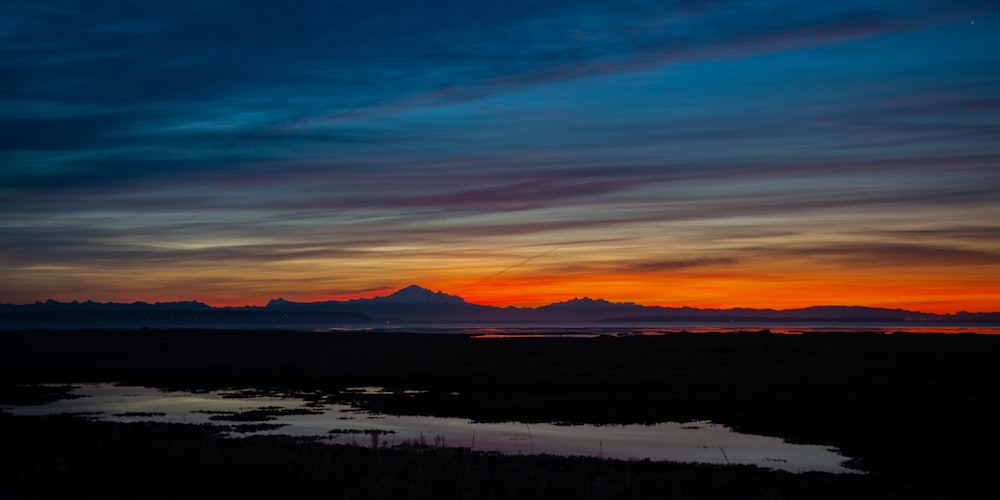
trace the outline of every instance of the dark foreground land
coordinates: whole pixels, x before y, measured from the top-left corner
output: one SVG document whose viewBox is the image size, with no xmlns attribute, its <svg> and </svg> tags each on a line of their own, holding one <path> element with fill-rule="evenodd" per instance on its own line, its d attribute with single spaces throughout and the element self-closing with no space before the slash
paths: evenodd
<svg viewBox="0 0 1000 500">
<path fill-rule="evenodd" d="M 870 475 L 793 474 L 738 467 L 546 457 L 509 457 L 435 448 L 367 449 L 298 442 L 289 438 L 224 439 L 209 428 L 160 424 L 118 424 L 63 417 L 33 418 L 0 415 L 0 440 L 3 444 L 0 499 L 68 495 L 99 497 L 174 496 L 200 493 L 237 498 L 290 497 L 391 498 L 995 498 L 1000 489 L 993 481 L 1000 435 L 995 426 L 1000 416 L 1000 337 L 969 335 L 810 334 L 798 336 L 755 334 L 683 334 L 658 337 L 490 339 L 437 335 L 189 331 L 123 331 L 115 332 L 0 332 L 0 403 L 14 404 L 42 400 L 55 391 L 31 383 L 111 382 L 192 389 L 249 388 L 284 391 L 340 389 L 359 386 L 428 390 L 426 394 L 357 395 L 365 406 L 376 411 L 503 420 L 611 423 L 710 420 L 750 433 L 779 436 L 795 442 L 833 445 Z"/>
</svg>

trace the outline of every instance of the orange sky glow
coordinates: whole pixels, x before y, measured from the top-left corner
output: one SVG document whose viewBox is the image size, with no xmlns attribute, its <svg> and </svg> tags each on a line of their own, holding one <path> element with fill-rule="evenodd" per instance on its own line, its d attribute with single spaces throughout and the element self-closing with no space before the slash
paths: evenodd
<svg viewBox="0 0 1000 500">
<path fill-rule="evenodd" d="M 0 4 L 0 19 L 17 19 L 18 35 L 1 38 L 4 113 L 0 141 L 0 303 L 22 304 L 42 300 L 119 302 L 196 300 L 218 306 L 262 305 L 273 299 L 320 301 L 385 296 L 412 283 L 487 305 L 539 306 L 586 296 L 643 305 L 783 309 L 822 305 L 859 305 L 940 313 L 1000 311 L 1000 29 L 1000 2 L 890 2 L 873 9 L 867 2 L 707 2 L 694 10 L 685 2 L 452 2 L 442 9 L 416 2 L 352 2 L 349 17 L 338 2 L 318 2 L 314 9 L 213 0 L 219 12 L 240 11 L 242 23 L 193 11 L 182 1 L 149 10 L 105 2 L 55 9 L 20 0 Z"/>
<path fill-rule="evenodd" d="M 821 266 L 813 262 L 811 272 L 780 263 L 770 265 L 734 260 L 674 263 L 675 269 L 639 273 L 607 272 L 607 262 L 588 262 L 579 256 L 564 263 L 555 252 L 508 270 L 528 257 L 514 256 L 483 268 L 471 276 L 439 266 L 432 257 L 419 262 L 416 278 L 391 281 L 380 272 L 371 279 L 381 286 L 364 286 L 368 282 L 337 279 L 338 264 L 316 272 L 316 263 L 296 271 L 300 266 L 264 266 L 232 274 L 216 269 L 200 269 L 184 272 L 172 269 L 108 269 L 85 272 L 67 268 L 36 273 L 34 284 L 43 289 L 24 303 L 44 299 L 114 301 L 118 302 L 196 300 L 217 306 L 261 305 L 273 298 L 300 301 L 345 300 L 389 295 L 397 289 L 413 284 L 459 296 L 469 302 L 483 305 L 532 307 L 587 296 L 611 301 L 675 307 L 722 308 L 740 307 L 785 309 L 822 305 L 855 305 L 905 309 L 936 313 L 983 312 L 1000 310 L 1000 289 L 994 279 L 1000 266 L 987 266 L 963 272 L 961 267 L 930 274 L 908 266 L 896 269 L 874 269 L 864 266 Z M 59 285 L 60 293 L 47 293 L 46 277 Z M 386 267 L 374 261 L 371 266 L 377 270 Z M 102 276 L 95 285 L 94 276 Z"/>
</svg>

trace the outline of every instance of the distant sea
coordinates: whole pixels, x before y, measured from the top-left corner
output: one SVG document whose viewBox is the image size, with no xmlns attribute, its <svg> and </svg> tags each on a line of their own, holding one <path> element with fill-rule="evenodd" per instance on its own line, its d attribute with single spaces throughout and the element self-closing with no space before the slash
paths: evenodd
<svg viewBox="0 0 1000 500">
<path fill-rule="evenodd" d="M 0 330 L 182 330 L 189 329 L 224 330 L 288 330 L 327 333 L 346 332 L 379 333 L 451 334 L 491 337 L 586 337 L 646 335 L 665 335 L 683 333 L 747 333 L 762 332 L 791 335 L 820 332 L 857 333 L 881 333 L 1000 334 L 1000 324 L 929 322 L 925 323 L 909 322 L 886 323 L 860 322 L 699 322 L 692 323 L 668 322 L 556 322 L 490 323 L 444 322 L 431 323 L 411 322 L 330 324 L 326 323 L 295 323 L 259 321 L 253 322 L 234 321 L 205 323 L 194 321 L 163 322 L 149 325 L 132 320 L 106 321 L 72 321 L 42 322 L 37 321 L 0 321 Z"/>
<path fill-rule="evenodd" d="M 378 333 L 453 334 L 472 335 L 486 337 L 588 337 L 644 335 L 665 335 L 681 333 L 742 333 L 765 332 L 773 334 L 798 334 L 824 332 L 853 333 L 881 333 L 1000 334 L 1000 324 L 958 324 L 936 323 L 931 325 L 911 323 L 820 322 L 798 323 L 732 322 L 719 323 L 579 322 L 489 323 L 403 323 L 374 325 L 354 325 L 332 326 L 313 325 L 314 327 L 297 329 L 321 332 L 349 331 Z"/>
</svg>

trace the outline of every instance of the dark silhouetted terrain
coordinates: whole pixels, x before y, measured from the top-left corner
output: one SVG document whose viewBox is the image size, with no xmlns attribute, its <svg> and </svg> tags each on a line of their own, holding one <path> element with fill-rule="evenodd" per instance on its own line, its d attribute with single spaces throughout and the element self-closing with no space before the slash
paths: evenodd
<svg viewBox="0 0 1000 500">
<path fill-rule="evenodd" d="M 129 304 L 85 302 L 60 303 L 52 300 L 24 305 L 0 305 L 0 327 L 45 329 L 78 327 L 103 328 L 147 326 L 178 327 L 217 327 L 248 328 L 259 326 L 294 328 L 307 325 L 334 324 L 364 324 L 406 321 L 415 322 L 538 322 L 553 321 L 576 322 L 740 322 L 786 323 L 791 322 L 870 322 L 914 324 L 918 325 L 1000 323 L 1000 313 L 975 313 L 937 314 L 905 310 L 851 306 L 822 306 L 785 310 L 739 308 L 729 309 L 702 309 L 686 307 L 645 306 L 632 303 L 613 303 L 602 299 L 580 298 L 539 307 L 497 307 L 472 304 L 455 295 L 430 291 L 414 284 L 384 297 L 339 301 L 301 302 L 273 299 L 266 306 L 212 307 L 196 301 L 157 303 L 138 302 Z"/>
<path fill-rule="evenodd" d="M 282 391 L 339 389 L 361 386 L 427 390 L 425 394 L 357 395 L 358 402 L 368 409 L 390 413 L 427 414 L 487 420 L 550 421 L 608 423 L 708 420 L 729 425 L 742 432 L 779 436 L 797 442 L 836 446 L 881 484 L 918 485 L 919 492 L 967 493 L 987 489 L 995 492 L 992 461 L 982 459 L 980 452 L 1000 447 L 996 423 L 1000 418 L 1000 337 L 983 335 L 843 334 L 770 335 L 766 334 L 680 334 L 652 337 L 477 339 L 459 335 L 366 334 L 246 331 L 151 331 L 0 332 L 0 400 L 10 403 L 44 396 L 46 389 L 19 384 L 116 381 L 131 384 L 192 389 L 237 387 Z M 210 442 L 222 462 L 228 449 L 266 445 Z M 572 465 L 552 465 L 568 475 L 551 477 L 554 485 L 573 476 Z M 178 442 L 184 448 L 200 441 L 192 437 Z M 503 458 L 503 464 L 516 464 L 516 458 Z"/>
</svg>

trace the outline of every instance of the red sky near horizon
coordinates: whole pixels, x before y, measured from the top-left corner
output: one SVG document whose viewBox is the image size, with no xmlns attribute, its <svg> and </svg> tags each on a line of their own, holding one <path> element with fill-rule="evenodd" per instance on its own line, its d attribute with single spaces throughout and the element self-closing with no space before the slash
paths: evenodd
<svg viewBox="0 0 1000 500">
<path fill-rule="evenodd" d="M 808 275 L 788 270 L 767 275 L 765 280 L 733 262 L 720 271 L 690 269 L 658 274 L 602 274 L 586 273 L 545 275 L 537 271 L 547 266 L 538 261 L 534 270 L 528 264 L 493 277 L 471 281 L 461 275 L 452 277 L 436 275 L 417 284 L 433 290 L 460 296 L 469 302 L 484 305 L 533 307 L 586 296 L 618 302 L 626 302 L 673 307 L 726 308 L 738 307 L 788 309 L 818 305 L 860 305 L 941 313 L 997 311 L 997 288 L 989 276 L 970 276 L 959 283 L 944 276 L 916 278 L 906 272 L 898 276 L 876 275 L 864 268 L 849 272 L 842 270 Z M 238 295 L 228 286 L 214 287 L 199 279 L 197 283 L 179 283 L 175 289 L 194 292 L 159 295 L 152 288 L 147 292 L 101 295 L 88 292 L 52 295 L 56 300 L 143 301 L 197 300 L 217 306 L 262 305 L 272 298 L 301 301 L 344 300 L 388 295 L 410 283 L 401 283 L 367 290 L 343 293 L 303 290 L 290 292 L 278 290 L 279 282 L 264 281 L 258 294 Z M 173 273 L 166 273 L 164 280 L 177 280 Z"/>
</svg>

